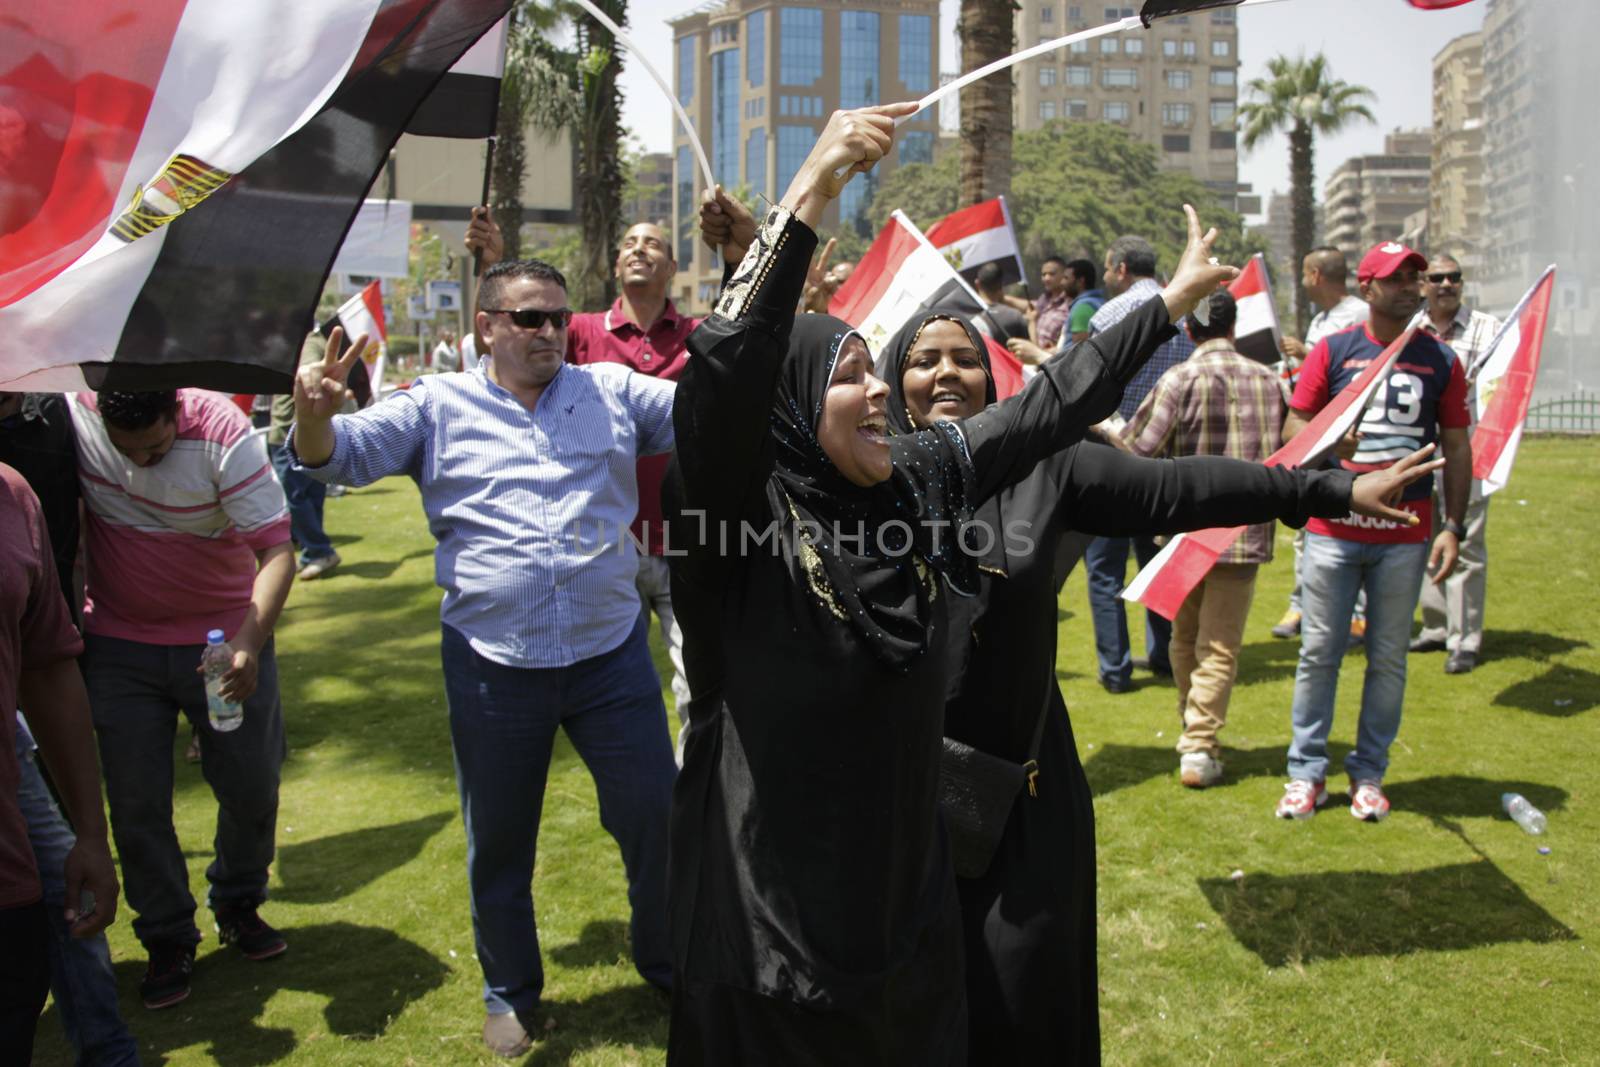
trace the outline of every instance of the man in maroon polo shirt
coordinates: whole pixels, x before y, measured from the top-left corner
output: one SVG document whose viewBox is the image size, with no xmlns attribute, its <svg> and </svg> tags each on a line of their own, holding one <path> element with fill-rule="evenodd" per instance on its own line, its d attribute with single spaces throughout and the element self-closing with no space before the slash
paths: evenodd
<svg viewBox="0 0 1600 1067">
<path fill-rule="evenodd" d="M 656 224 L 641 222 L 630 227 L 623 236 L 613 267 L 622 294 L 607 311 L 575 313 L 568 329 L 568 361 L 574 363 L 617 362 L 643 374 L 676 382 L 689 359 L 685 341 L 701 320 L 681 314 L 668 296 L 677 267 L 668 233 Z M 681 635 L 673 616 L 662 526 L 661 487 L 670 455 L 642 457 L 637 466 L 639 509 L 631 530 L 641 546 L 637 584 L 644 611 L 655 611 L 674 671 L 671 686 L 682 727 L 689 694 L 681 656 Z M 465 239 L 469 251 L 481 251 L 484 269 L 503 258 L 502 233 L 484 208 L 475 208 Z"/>
</svg>

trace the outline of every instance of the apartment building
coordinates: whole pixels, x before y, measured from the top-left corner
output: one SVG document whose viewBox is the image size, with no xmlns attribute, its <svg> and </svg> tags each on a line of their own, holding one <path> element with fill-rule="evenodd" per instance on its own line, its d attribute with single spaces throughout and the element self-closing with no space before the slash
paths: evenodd
<svg viewBox="0 0 1600 1067">
<path fill-rule="evenodd" d="M 1485 235 L 1483 88 L 1483 33 L 1472 33 L 1453 39 L 1433 59 L 1433 133 L 1427 231 L 1430 251 L 1456 256 L 1470 277 L 1475 279 L 1482 264 L 1481 251 Z"/>
<path fill-rule="evenodd" d="M 780 198 L 834 110 L 923 96 L 934 88 L 939 72 L 937 0 L 818 0 L 801 5 L 774 4 L 769 0 L 714 0 L 672 20 L 675 92 L 703 137 L 714 177 L 727 189 L 743 189 L 760 203 Z M 685 133 L 674 128 L 672 226 L 680 270 L 673 295 L 680 307 L 698 312 L 707 310 L 720 284 L 721 263 L 698 239 L 698 204 L 705 182 Z M 897 135 L 897 149 L 870 174 L 854 180 L 822 218 L 824 231 L 846 225 L 866 229 L 865 213 L 876 185 L 903 162 L 932 162 L 938 130 L 936 111 L 930 109 L 904 125 Z"/>
<path fill-rule="evenodd" d="M 1258 196 L 1240 200 L 1235 122 L 1239 87 L 1238 32 L 1235 9 L 1229 7 L 1158 20 L 1151 28 L 1104 36 L 1025 62 L 1016 68 L 1015 121 L 1018 131 L 1035 130 L 1056 119 L 1110 122 L 1124 127 L 1140 140 L 1159 149 L 1164 167 L 1189 173 L 1207 184 L 1228 206 L 1252 215 L 1261 209 Z M 1054 0 L 1020 0 L 1015 19 L 1018 48 L 1028 47 L 1135 14 L 1139 6 L 1110 6 Z"/>
<path fill-rule="evenodd" d="M 1396 130 L 1386 136 L 1383 153 L 1353 157 L 1338 165 L 1324 185 L 1324 215 L 1327 243 L 1341 249 L 1353 264 L 1374 244 L 1399 238 L 1414 221 L 1411 216 L 1428 206 L 1431 168 L 1431 133 L 1426 130 Z"/>
</svg>

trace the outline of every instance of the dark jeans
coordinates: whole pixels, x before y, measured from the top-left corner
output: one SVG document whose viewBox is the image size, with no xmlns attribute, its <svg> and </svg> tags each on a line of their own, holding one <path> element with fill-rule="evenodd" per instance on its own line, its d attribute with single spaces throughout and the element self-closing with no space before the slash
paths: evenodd
<svg viewBox="0 0 1600 1067">
<path fill-rule="evenodd" d="M 562 668 L 524 669 L 499 665 L 475 653 L 462 633 L 443 625 L 441 650 L 458 784 L 468 843 L 468 871 L 477 954 L 485 977 L 485 1003 L 490 1014 L 514 1011 L 530 1031 L 544 981 L 530 888 L 546 778 L 556 730 L 562 728 L 595 779 L 601 824 L 619 844 L 627 876 L 633 958 L 640 975 L 659 987 L 670 988 L 671 974 L 666 905 L 668 818 L 676 766 L 664 707 L 642 620 L 617 649 Z"/>
<path fill-rule="evenodd" d="M 19 719 L 17 734 L 17 756 L 21 773 L 18 797 L 44 891 L 51 937 L 49 945 L 50 983 L 61 1024 L 76 1053 L 75 1063 L 97 1067 L 138 1067 L 137 1047 L 120 1014 L 116 981 L 105 934 L 85 938 L 73 937 L 64 916 L 65 896 L 64 871 L 66 857 L 75 844 L 75 835 L 58 808 L 39 769 L 31 737 Z"/>
<path fill-rule="evenodd" d="M 266 899 L 268 869 L 274 854 L 279 775 L 285 747 L 274 645 L 270 639 L 260 654 L 257 690 L 245 703 L 242 724 L 229 734 L 210 728 L 202 676 L 197 671 L 203 645 L 162 646 L 88 634 L 81 663 L 90 699 L 114 836 L 122 869 L 125 899 L 134 912 L 133 931 L 147 947 L 157 942 L 199 943 L 185 860 L 173 825 L 174 739 L 180 710 L 199 731 L 202 771 L 219 805 L 213 848 L 215 856 L 206 872 L 210 887 L 208 903 L 213 909 L 230 902 L 257 904 Z"/>
<path fill-rule="evenodd" d="M 292 469 L 293 459 L 286 445 L 270 446 L 271 461 L 284 491 L 290 516 L 292 537 L 300 549 L 299 563 L 303 564 L 335 554 L 324 528 L 323 521 L 326 485 L 303 472 Z"/>
<path fill-rule="evenodd" d="M 0 1064 L 30 1064 L 37 1020 L 44 1007 L 49 987 L 48 923 L 45 904 L 41 901 L 22 906 L 0 909 L 0 946 L 4 946 L 4 963 L 0 965 Z"/>
<path fill-rule="evenodd" d="M 1125 587 L 1128 551 L 1131 546 L 1140 568 L 1161 551 L 1151 537 L 1116 538 L 1096 537 L 1084 552 L 1100 677 L 1127 682 L 1131 679 L 1132 661 L 1125 606 L 1121 595 Z M 1166 674 L 1171 671 L 1168 649 L 1171 633 L 1170 620 L 1146 610 L 1146 642 L 1147 656 L 1152 669 Z"/>
</svg>

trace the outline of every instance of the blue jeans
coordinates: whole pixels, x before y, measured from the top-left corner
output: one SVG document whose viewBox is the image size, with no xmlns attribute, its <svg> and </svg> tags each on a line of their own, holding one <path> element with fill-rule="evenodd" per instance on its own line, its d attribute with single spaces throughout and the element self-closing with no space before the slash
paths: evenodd
<svg viewBox="0 0 1600 1067">
<path fill-rule="evenodd" d="M 676 766 L 660 687 L 648 649 L 647 628 L 642 619 L 618 648 L 563 668 L 531 669 L 503 666 L 478 655 L 459 631 L 443 625 L 441 651 L 458 785 L 468 844 L 468 873 L 477 955 L 485 977 L 484 999 L 491 1015 L 513 1010 L 530 1030 L 542 990 L 543 976 L 531 888 L 544 790 L 556 729 L 562 728 L 595 779 L 601 824 L 618 842 L 627 876 L 633 960 L 642 977 L 665 990 L 672 982 L 667 929 L 666 888 L 669 813 Z"/>
<path fill-rule="evenodd" d="M 260 653 L 257 689 L 244 703 L 242 724 L 233 732 L 219 733 L 210 727 L 202 675 L 196 672 L 204 645 L 163 646 L 91 634 L 86 637 L 82 667 L 89 695 L 115 842 L 122 869 L 125 899 L 135 914 L 132 929 L 144 946 L 160 943 L 198 944 L 200 937 L 185 859 L 173 825 L 174 741 L 180 712 L 199 730 L 202 772 L 219 804 L 213 847 L 215 858 L 206 870 L 211 908 L 227 903 L 258 904 L 266 899 L 269 866 L 274 856 L 279 777 L 285 746 L 274 645 L 270 638 Z"/>
<path fill-rule="evenodd" d="M 292 537 L 300 549 L 299 562 L 303 565 L 317 559 L 334 555 L 334 550 L 322 525 L 327 486 L 303 472 L 292 469 L 293 459 L 286 445 L 270 447 L 271 461 L 284 491 L 290 516 Z"/>
<path fill-rule="evenodd" d="M 1327 739 L 1332 725 L 1339 672 L 1348 639 L 1348 628 L 1358 593 L 1365 589 L 1367 606 L 1366 667 L 1355 749 L 1344 760 L 1349 778 L 1382 780 L 1388 765 L 1388 752 L 1400 725 L 1406 678 L 1406 662 L 1411 626 L 1429 548 L 1428 543 L 1392 544 L 1362 543 L 1307 532 L 1303 556 L 1301 648 L 1296 673 L 1292 709 L 1292 737 L 1287 768 L 1291 779 L 1324 781 L 1328 770 Z"/>
<path fill-rule="evenodd" d="M 63 913 L 65 902 L 64 864 L 75 841 L 74 833 L 58 809 L 37 766 L 33 740 L 19 718 L 15 750 L 21 773 L 18 798 L 41 879 L 50 927 L 49 955 L 51 988 L 66 1037 L 76 1051 L 78 1067 L 124 1067 L 139 1064 L 136 1045 L 119 1012 L 117 986 L 105 934 L 80 939 L 72 936 Z"/>
<path fill-rule="evenodd" d="M 1141 568 L 1160 552 L 1152 537 L 1125 538 L 1095 537 L 1084 552 L 1100 677 L 1125 682 L 1131 679 L 1132 661 L 1125 606 L 1121 595 L 1125 587 L 1128 551 L 1131 546 Z M 1164 674 L 1171 671 L 1168 649 L 1171 633 L 1171 621 L 1146 610 L 1146 642 L 1147 656 L 1152 669 Z"/>
</svg>

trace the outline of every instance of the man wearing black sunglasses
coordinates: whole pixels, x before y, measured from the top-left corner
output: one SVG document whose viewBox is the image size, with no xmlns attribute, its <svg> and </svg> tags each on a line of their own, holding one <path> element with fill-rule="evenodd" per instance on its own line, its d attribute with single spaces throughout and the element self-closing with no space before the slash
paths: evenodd
<svg viewBox="0 0 1600 1067">
<path fill-rule="evenodd" d="M 617 840 L 627 874 L 632 956 L 641 976 L 665 990 L 672 980 L 665 905 L 668 816 L 676 771 L 664 707 L 635 590 L 637 555 L 628 528 L 638 511 L 636 458 L 671 451 L 674 384 L 612 363 L 569 365 L 567 287 L 559 270 L 535 259 L 494 264 L 481 278 L 475 324 L 490 359 L 469 373 L 426 376 L 382 403 L 350 415 L 336 415 L 364 337 L 341 356 L 342 335 L 334 330 L 323 362 L 302 368 L 295 384 L 296 425 L 289 443 L 302 467 L 318 479 L 357 485 L 402 472 L 416 480 L 436 546 L 436 575 L 443 590 L 441 654 L 450 730 L 468 845 L 467 861 L 477 955 L 484 977 L 484 1041 L 497 1055 L 520 1056 L 529 1050 L 544 979 L 530 891 L 546 776 L 558 727 L 591 770 L 606 828 Z"/>
<path fill-rule="evenodd" d="M 1421 599 L 1422 630 L 1409 646 L 1412 652 L 1446 651 L 1445 672 L 1455 674 L 1471 672 L 1480 657 L 1483 631 L 1487 555 L 1485 537 L 1488 502 L 1477 479 L 1473 479 L 1456 568 L 1441 585 L 1423 580 Z M 1434 255 L 1424 273 L 1422 291 L 1427 304 L 1414 321 L 1420 331 L 1428 333 L 1453 349 L 1467 374 L 1469 387 L 1474 384 L 1480 360 L 1502 325 L 1496 317 L 1463 305 L 1463 271 L 1458 260 L 1448 255 Z M 1475 392 L 1469 399 L 1469 409 L 1476 417 L 1477 405 Z M 1436 533 L 1444 509 L 1434 508 Z"/>
</svg>

